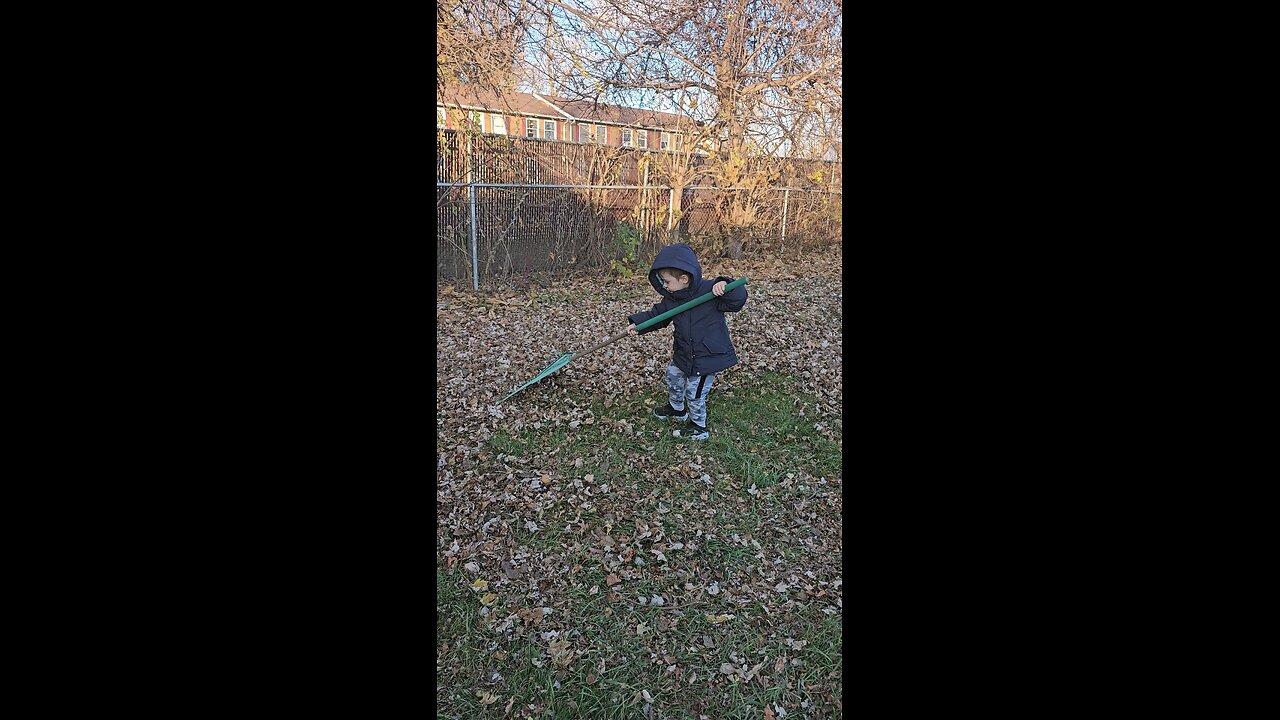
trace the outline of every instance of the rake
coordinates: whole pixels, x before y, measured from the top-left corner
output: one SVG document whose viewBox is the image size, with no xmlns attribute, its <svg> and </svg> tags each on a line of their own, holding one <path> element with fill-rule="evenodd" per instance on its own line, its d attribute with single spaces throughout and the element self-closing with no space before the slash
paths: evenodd
<svg viewBox="0 0 1280 720">
<path fill-rule="evenodd" d="M 625 337 L 629 333 L 625 330 L 619 334 L 585 350 L 579 353 L 567 353 L 560 356 L 532 379 L 512 392 L 496 404 L 500 404 L 511 397 L 551 375 L 566 365 L 575 358 L 585 356 Z M 714 292 L 708 292 L 675 308 L 636 325 L 637 331 L 641 331 L 666 320 L 678 314 L 715 298 Z M 749 280 L 744 276 L 727 284 L 725 288 L 726 293 L 746 284 Z"/>
</svg>

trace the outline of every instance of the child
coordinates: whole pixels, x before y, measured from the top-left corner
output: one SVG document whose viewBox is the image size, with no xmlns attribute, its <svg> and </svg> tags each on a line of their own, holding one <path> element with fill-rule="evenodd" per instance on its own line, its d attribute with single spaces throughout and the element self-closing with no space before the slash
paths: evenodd
<svg viewBox="0 0 1280 720">
<path fill-rule="evenodd" d="M 705 440 L 710 436 L 706 426 L 706 398 L 714 382 L 714 374 L 739 362 L 730 339 L 724 313 L 740 311 L 748 298 L 745 286 L 726 294 L 724 286 L 734 278 L 721 276 L 714 281 L 703 280 L 698 260 L 688 244 L 675 244 L 663 248 L 658 254 L 649 273 L 650 282 L 664 298 L 650 310 L 630 315 L 627 332 L 637 335 L 636 325 L 711 291 L 717 297 L 646 329 L 645 334 L 674 323 L 673 360 L 666 370 L 669 399 L 666 407 L 655 412 L 656 418 L 664 420 L 690 421 L 676 436 Z"/>
</svg>

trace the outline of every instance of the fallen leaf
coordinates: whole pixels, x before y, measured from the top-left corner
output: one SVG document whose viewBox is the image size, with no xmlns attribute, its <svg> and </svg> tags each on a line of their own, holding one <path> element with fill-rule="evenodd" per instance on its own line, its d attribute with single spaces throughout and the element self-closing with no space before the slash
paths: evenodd
<svg viewBox="0 0 1280 720">
<path fill-rule="evenodd" d="M 616 585 L 620 583 L 621 579 L 615 573 L 610 573 L 606 578 L 606 584 L 610 586 Z"/>
<path fill-rule="evenodd" d="M 574 658 L 570 641 L 562 639 L 557 639 L 550 642 L 548 647 L 549 653 L 553 661 L 558 667 L 565 668 L 571 664 Z"/>
</svg>

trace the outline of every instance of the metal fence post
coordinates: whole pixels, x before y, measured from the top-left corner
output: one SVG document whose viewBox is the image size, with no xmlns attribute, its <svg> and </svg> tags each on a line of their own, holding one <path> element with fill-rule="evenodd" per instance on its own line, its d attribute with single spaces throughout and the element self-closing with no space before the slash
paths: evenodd
<svg viewBox="0 0 1280 720">
<path fill-rule="evenodd" d="M 647 241 L 649 234 L 646 227 L 646 220 L 651 214 L 648 210 L 646 204 L 648 196 L 648 188 L 647 184 L 649 164 L 645 161 L 643 179 L 639 202 L 640 206 L 640 231 L 643 238 Z"/>
<path fill-rule="evenodd" d="M 476 225 L 475 197 L 476 189 L 474 182 L 474 156 L 472 152 L 472 139 L 468 138 L 468 154 L 467 173 L 470 221 L 468 226 L 472 249 L 473 271 L 473 289 L 478 292 L 478 251 Z"/>
<path fill-rule="evenodd" d="M 476 189 L 473 185 L 468 187 L 470 215 L 469 231 L 472 249 L 473 271 L 473 289 L 478 291 L 478 251 L 476 227 L 476 216 L 475 197 Z"/>
<path fill-rule="evenodd" d="M 782 221 L 782 230 L 781 241 L 783 250 L 785 250 L 785 243 L 786 231 L 787 215 L 789 195 L 789 189 L 784 190 L 784 201 Z"/>
<path fill-rule="evenodd" d="M 674 187 L 669 187 L 669 203 L 668 234 L 672 231 L 673 224 L 674 190 Z"/>
</svg>

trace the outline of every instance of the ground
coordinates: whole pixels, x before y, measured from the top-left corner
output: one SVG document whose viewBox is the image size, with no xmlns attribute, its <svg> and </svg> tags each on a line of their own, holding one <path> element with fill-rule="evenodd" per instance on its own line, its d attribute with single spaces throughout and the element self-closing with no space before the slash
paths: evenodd
<svg viewBox="0 0 1280 720">
<path fill-rule="evenodd" d="M 672 438 L 673 427 L 650 414 L 667 400 L 662 372 L 671 354 L 671 329 L 621 340 L 571 364 L 500 405 L 495 403 L 564 353 L 577 351 L 625 330 L 627 315 L 652 306 L 659 298 L 642 273 L 621 280 L 602 273 L 571 272 L 495 284 L 480 294 L 441 282 L 437 294 L 437 718 L 830 718 L 842 715 L 841 431 L 841 256 L 834 250 L 801 260 L 768 258 L 708 263 L 703 273 L 748 276 L 749 301 L 741 312 L 727 316 L 740 363 L 720 376 L 708 400 L 709 441 Z"/>
</svg>

